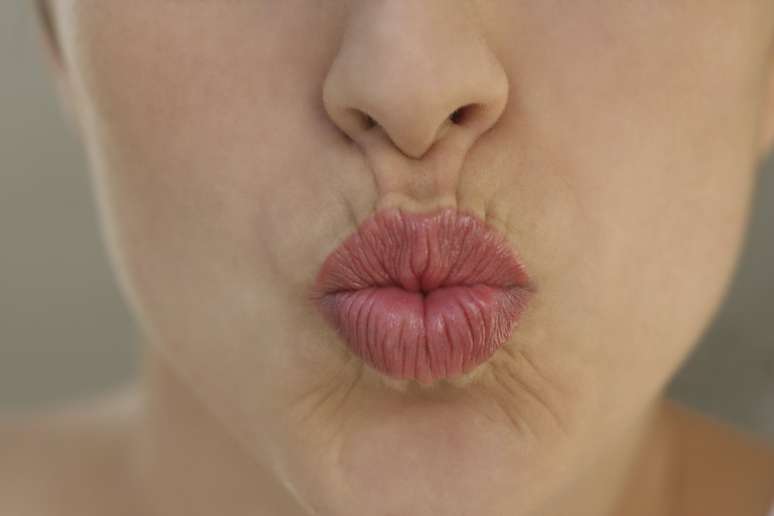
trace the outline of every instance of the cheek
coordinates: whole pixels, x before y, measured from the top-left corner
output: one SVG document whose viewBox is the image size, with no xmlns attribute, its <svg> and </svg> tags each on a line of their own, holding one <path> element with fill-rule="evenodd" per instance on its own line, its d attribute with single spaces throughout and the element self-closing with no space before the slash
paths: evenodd
<svg viewBox="0 0 774 516">
<path fill-rule="evenodd" d="M 569 90 L 562 96 L 560 112 L 567 122 L 567 131 L 552 129 L 557 151 L 554 165 L 570 194 L 557 199 L 556 210 L 570 211 L 567 233 L 554 235 L 556 249 L 568 259 L 555 270 L 548 271 L 546 292 L 564 341 L 581 347 L 599 371 L 598 384 L 620 386 L 616 394 L 608 393 L 604 402 L 613 405 L 652 394 L 654 388 L 667 380 L 710 319 L 729 281 L 743 235 L 754 174 L 753 138 L 755 95 L 750 81 L 752 68 L 732 67 L 720 81 L 713 63 L 699 63 L 689 71 L 658 73 L 656 64 L 645 62 L 641 73 L 613 81 L 614 65 L 599 84 L 586 82 L 587 91 L 573 99 Z M 697 62 L 686 54 L 674 58 L 685 63 Z M 607 91 L 601 86 L 614 84 L 616 91 Z M 604 104 L 594 105 L 593 98 L 605 99 Z M 620 407 L 609 406 L 609 415 Z"/>
<path fill-rule="evenodd" d="M 541 166 L 528 188 L 534 202 L 523 209 L 535 215 L 538 231 L 527 234 L 525 248 L 535 250 L 533 269 L 540 271 L 542 301 L 534 314 L 535 338 L 546 354 L 565 357 L 569 351 L 595 371 L 594 383 L 603 386 L 617 385 L 616 391 L 603 393 L 604 403 L 625 403 L 650 394 L 671 373 L 707 323 L 727 285 L 742 239 L 754 174 L 754 125 L 757 101 L 756 64 L 744 59 L 730 60 L 729 55 L 759 56 L 753 44 L 737 49 L 736 43 L 715 49 L 710 57 L 694 55 L 715 40 L 710 34 L 690 34 L 686 30 L 683 42 L 660 42 L 635 34 L 607 36 L 620 41 L 614 54 L 595 43 L 577 46 L 577 41 L 553 41 L 550 50 L 565 56 L 560 67 L 551 67 L 549 55 L 541 61 L 538 50 L 524 75 L 524 91 L 541 93 L 526 103 L 524 161 Z M 600 36 L 589 33 L 583 41 L 593 41 Z"/>
<path fill-rule="evenodd" d="M 329 174 L 347 158 L 333 160 L 332 143 L 316 108 L 311 107 L 321 59 L 310 52 L 295 68 L 279 74 L 266 72 L 296 58 L 294 49 L 274 42 L 272 33 L 261 35 L 259 19 L 249 36 L 239 19 L 249 12 L 220 12 L 216 2 L 203 2 L 192 8 L 185 23 L 175 21 L 181 10 L 170 2 L 143 8 L 115 1 L 109 3 L 110 16 L 91 12 L 80 19 L 81 47 L 72 50 L 72 61 L 77 65 L 87 140 L 110 249 L 124 287 L 148 333 L 203 372 L 209 366 L 245 373 L 232 376 L 254 383 L 257 375 L 269 381 L 283 370 L 281 364 L 293 347 L 281 344 L 289 327 L 298 330 L 294 338 L 301 341 L 316 319 L 298 311 L 298 300 L 314 272 L 321 234 L 330 242 L 335 238 L 323 225 L 341 202 Z M 227 346 L 215 343 L 244 344 L 239 353 L 223 353 Z M 213 37 L 204 41 L 199 35 L 208 31 Z M 261 342 L 272 343 L 273 350 L 255 344 Z M 281 356 L 265 360 L 271 352 Z M 106 20 L 117 20 L 107 29 Z M 310 326 L 299 328 L 299 319 Z"/>
</svg>

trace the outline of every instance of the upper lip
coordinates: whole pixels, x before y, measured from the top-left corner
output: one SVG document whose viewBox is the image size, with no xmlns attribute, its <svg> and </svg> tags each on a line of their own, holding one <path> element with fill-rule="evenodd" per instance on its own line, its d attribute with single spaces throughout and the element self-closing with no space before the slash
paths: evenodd
<svg viewBox="0 0 774 516">
<path fill-rule="evenodd" d="M 533 284 L 517 253 L 511 249 L 503 235 L 487 225 L 475 216 L 449 208 L 430 213 L 414 213 L 395 208 L 380 211 L 360 225 L 357 231 L 336 248 L 323 263 L 312 290 L 313 297 L 318 298 L 335 293 L 374 287 L 396 287 L 415 292 L 429 292 L 438 288 L 467 285 L 487 285 L 499 288 L 520 288 L 533 291 Z"/>
</svg>

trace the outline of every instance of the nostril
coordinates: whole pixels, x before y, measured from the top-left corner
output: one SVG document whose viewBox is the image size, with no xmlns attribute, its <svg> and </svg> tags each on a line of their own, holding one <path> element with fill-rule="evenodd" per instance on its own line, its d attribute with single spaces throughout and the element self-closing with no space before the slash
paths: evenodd
<svg viewBox="0 0 774 516">
<path fill-rule="evenodd" d="M 473 109 L 475 109 L 475 104 L 471 104 L 461 107 L 454 111 L 450 117 L 451 121 L 456 124 L 461 124 L 468 120 L 471 114 Z"/>
<path fill-rule="evenodd" d="M 452 113 L 449 118 L 453 124 L 462 124 L 469 119 L 476 106 L 475 104 L 470 104 L 459 108 Z M 358 117 L 361 119 L 361 124 L 364 129 L 371 129 L 379 124 L 368 114 L 357 110 Z"/>
<path fill-rule="evenodd" d="M 358 109 L 349 108 L 346 110 L 347 124 L 352 130 L 357 132 L 370 129 L 378 124 L 370 115 Z"/>
</svg>

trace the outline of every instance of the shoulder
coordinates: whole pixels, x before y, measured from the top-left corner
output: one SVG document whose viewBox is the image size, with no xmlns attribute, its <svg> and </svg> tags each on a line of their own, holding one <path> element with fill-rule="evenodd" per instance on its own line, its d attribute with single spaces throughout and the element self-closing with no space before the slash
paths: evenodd
<svg viewBox="0 0 774 516">
<path fill-rule="evenodd" d="M 673 455 L 677 461 L 674 483 L 678 486 L 680 506 L 684 508 L 699 508 L 701 514 L 712 515 L 730 514 L 764 516 L 774 502 L 774 446 L 763 438 L 733 426 L 721 420 L 671 400 L 668 409 L 671 417 L 674 438 Z M 686 515 L 695 513 L 687 510 Z"/>
<path fill-rule="evenodd" d="M 130 400 L 124 396 L 74 403 L 44 412 L 0 415 L 0 514 L 11 514 L 25 516 L 116 514 L 116 507 L 127 507 L 130 472 L 129 449 L 134 421 Z"/>
</svg>

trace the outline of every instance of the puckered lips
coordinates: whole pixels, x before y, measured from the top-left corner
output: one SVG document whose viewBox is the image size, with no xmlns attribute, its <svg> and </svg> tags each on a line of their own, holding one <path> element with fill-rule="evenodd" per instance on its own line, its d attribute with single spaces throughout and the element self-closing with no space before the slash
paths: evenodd
<svg viewBox="0 0 774 516">
<path fill-rule="evenodd" d="M 320 270 L 312 291 L 312 296 L 325 318 L 337 331 L 352 352 L 374 369 L 392 378 L 416 380 L 424 384 L 468 372 L 489 359 L 510 337 L 534 290 L 523 265 L 502 235 L 476 217 L 448 207 L 431 213 L 411 213 L 396 207 L 377 212 L 327 257 Z"/>
</svg>

